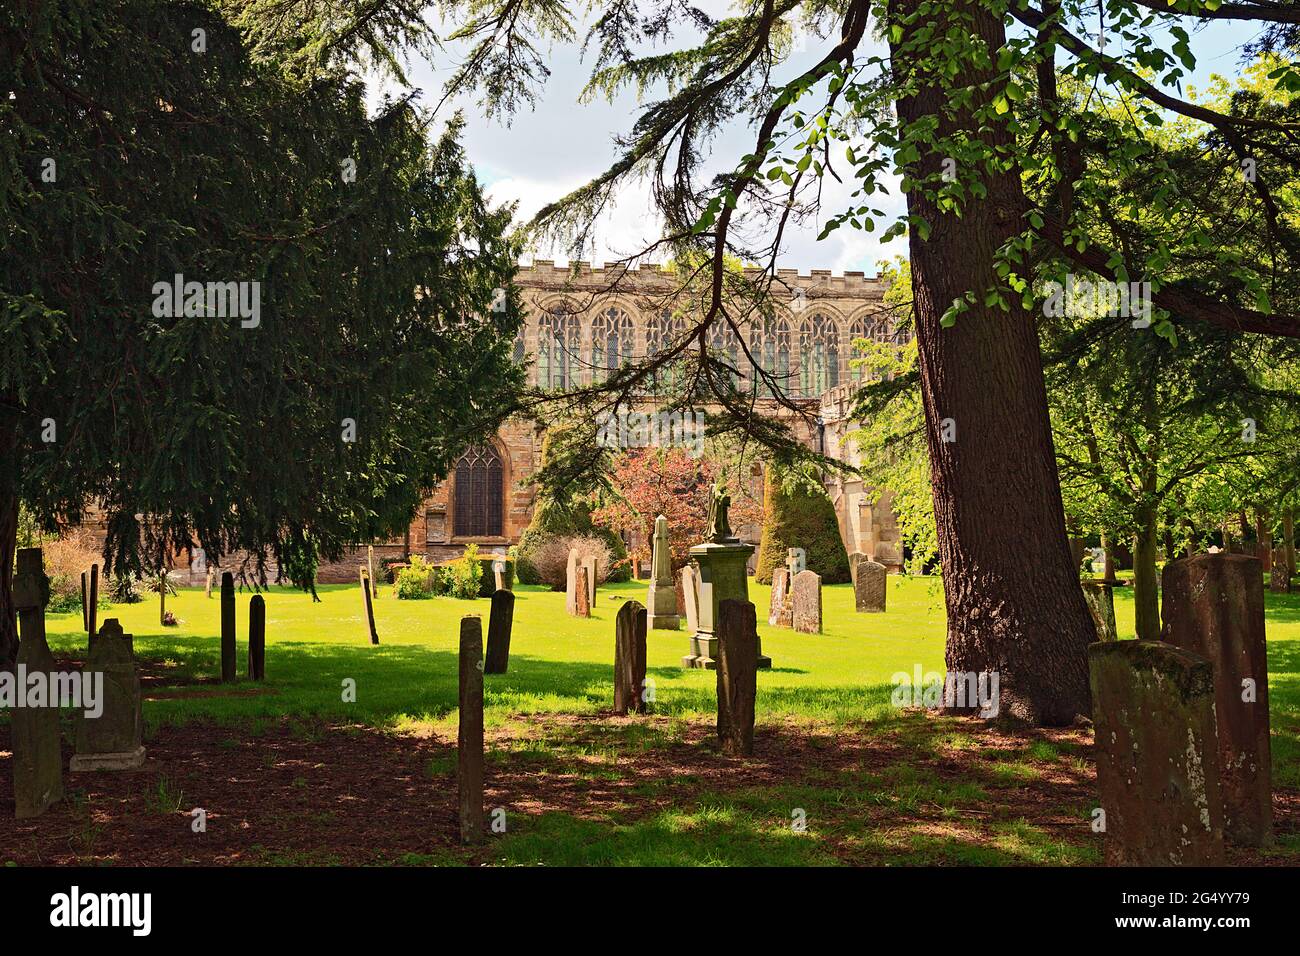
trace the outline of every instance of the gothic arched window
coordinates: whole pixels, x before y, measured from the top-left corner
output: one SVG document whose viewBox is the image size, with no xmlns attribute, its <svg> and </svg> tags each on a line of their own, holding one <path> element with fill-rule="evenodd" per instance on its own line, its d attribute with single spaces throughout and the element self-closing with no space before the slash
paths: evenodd
<svg viewBox="0 0 1300 956">
<path fill-rule="evenodd" d="M 685 334 L 686 329 L 685 316 L 667 311 L 661 311 L 651 315 L 646 322 L 646 357 L 651 358 L 678 343 Z M 655 376 L 655 390 L 671 390 L 680 380 L 679 370 L 670 366 L 660 369 Z"/>
<path fill-rule="evenodd" d="M 454 474 L 454 517 L 453 534 L 463 537 L 498 537 L 503 535 L 503 465 L 500 457 L 492 445 L 476 445 L 469 448 L 456 463 Z"/>
<path fill-rule="evenodd" d="M 831 316 L 817 311 L 802 322 L 800 334 L 800 393 L 807 398 L 819 396 L 839 384 L 840 345 L 838 325 Z"/>
<path fill-rule="evenodd" d="M 735 370 L 725 373 L 734 386 L 737 382 L 740 358 L 740 346 L 737 334 L 725 318 L 716 317 L 710 327 L 708 337 L 708 347 L 714 361 L 725 363 Z"/>
<path fill-rule="evenodd" d="M 565 389 L 578 384 L 577 370 L 580 357 L 580 324 L 576 314 L 558 309 L 542 313 L 539 319 L 537 363 L 537 382 L 541 388 Z"/>
<path fill-rule="evenodd" d="M 611 307 L 597 313 L 592 321 L 592 355 L 593 377 L 595 381 L 602 381 L 623 364 L 630 362 L 633 356 L 634 328 L 632 317 L 623 308 Z"/>
<path fill-rule="evenodd" d="M 783 317 L 770 317 L 760 324 L 756 324 L 751 333 L 751 351 L 765 372 L 774 379 L 777 387 L 783 390 L 789 389 L 791 342 L 789 323 Z M 755 369 L 756 391 L 760 396 L 773 396 L 772 386 L 759 378 Z"/>
</svg>

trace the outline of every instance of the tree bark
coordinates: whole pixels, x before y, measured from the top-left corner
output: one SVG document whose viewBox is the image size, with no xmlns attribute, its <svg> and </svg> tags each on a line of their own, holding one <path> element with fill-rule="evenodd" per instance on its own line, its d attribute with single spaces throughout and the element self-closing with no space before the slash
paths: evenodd
<svg viewBox="0 0 1300 956">
<path fill-rule="evenodd" d="M 18 643 L 16 613 L 12 596 L 12 580 L 16 555 L 19 507 L 17 480 L 18 469 L 17 456 L 17 416 L 10 411 L 0 411 L 0 670 L 13 668 L 16 660 Z"/>
<path fill-rule="evenodd" d="M 1267 510 L 1256 508 L 1256 526 L 1257 554 L 1262 566 L 1262 570 L 1265 575 L 1271 573 L 1272 563 L 1272 529 L 1270 517 Z"/>
<path fill-rule="evenodd" d="M 1134 590 L 1136 635 L 1138 639 L 1160 640 L 1160 619 L 1159 590 L 1157 570 L 1158 528 L 1156 509 L 1152 506 L 1139 506 L 1136 516 L 1138 529 L 1135 539 L 1134 558 Z"/>
<path fill-rule="evenodd" d="M 1107 582 L 1114 582 L 1117 580 L 1116 575 L 1116 563 L 1111 539 L 1108 534 L 1101 534 L 1101 545 L 1103 552 L 1103 580 Z"/>
<path fill-rule="evenodd" d="M 1284 512 L 1283 521 L 1284 544 L 1288 573 L 1288 590 L 1291 590 L 1293 586 L 1291 582 L 1296 575 L 1295 520 L 1294 508 L 1289 508 Z"/>
<path fill-rule="evenodd" d="M 999 672 L 1002 713 L 1050 726 L 1067 724 L 1091 711 L 1086 647 L 1096 639 L 1067 540 L 1034 315 L 1011 295 L 1006 309 L 973 305 L 948 329 L 939 320 L 954 300 L 974 290 L 981 304 L 984 290 L 996 284 L 995 252 L 1024 226 L 1025 197 L 1016 173 L 983 173 L 989 198 L 967 203 L 960 216 L 940 211 L 920 188 L 908 192 L 908 212 L 930 225 L 928 240 L 911 229 L 910 249 L 922 395 L 948 622 L 946 661 L 950 672 Z M 914 90 L 897 101 L 898 114 L 903 123 L 937 122 L 940 138 L 962 129 L 992 145 L 1010 148 L 1012 136 L 1005 128 L 982 127 L 971 111 L 991 99 L 999 82 L 990 66 L 971 62 L 960 78 L 960 86 L 974 95 L 972 107 L 953 106 L 946 81 L 900 48 L 937 14 L 907 22 L 900 17 L 915 12 L 922 0 L 896 0 L 891 9 L 903 36 L 891 39 L 895 53 L 893 67 Z M 1006 36 L 1000 19 L 977 2 L 954 4 L 960 30 L 972 23 L 994 62 Z M 933 181 L 942 174 L 944 155 L 924 147 L 914 172 Z M 956 441 L 945 441 L 945 419 L 956 425 Z"/>
</svg>

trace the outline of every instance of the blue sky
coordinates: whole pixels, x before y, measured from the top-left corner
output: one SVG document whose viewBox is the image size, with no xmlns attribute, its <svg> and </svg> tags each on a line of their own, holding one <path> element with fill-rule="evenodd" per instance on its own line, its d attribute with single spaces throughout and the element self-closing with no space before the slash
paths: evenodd
<svg viewBox="0 0 1300 956">
<path fill-rule="evenodd" d="M 612 104 L 602 101 L 580 104 L 577 97 L 589 74 L 589 64 L 582 63 L 579 43 L 551 48 L 548 64 L 553 73 L 534 111 L 517 114 L 509 125 L 483 119 L 472 100 L 457 103 L 468 118 L 464 141 L 469 156 L 494 201 L 518 200 L 522 219 L 603 171 L 616 155 L 613 138 L 629 129 L 637 113 L 637 100 L 629 94 Z M 811 224 L 789 232 L 779 265 L 805 272 L 812 268 L 876 272 L 876 262 L 905 251 L 904 239 L 883 247 L 874 236 L 844 228 L 817 242 L 819 226 Z M 658 222 L 649 212 L 648 190 L 632 183 L 620 195 L 616 208 L 600 223 L 597 247 L 590 257 L 598 262 L 635 251 L 658 235 Z M 1240 49 L 1255 34 L 1255 29 L 1220 21 L 1204 24 L 1194 32 L 1198 69 L 1189 82 L 1202 86 L 1211 73 L 1237 74 Z M 408 63 L 408 77 L 427 105 L 437 101 L 444 80 L 455 67 L 455 50 Z M 752 147 L 752 134 L 744 128 L 730 129 L 712 143 L 718 167 L 730 167 Z M 825 42 L 812 36 L 785 66 L 787 76 L 805 68 L 818 57 Z M 851 188 L 827 180 L 825 208 L 836 211 L 846 204 Z M 698 5 L 715 16 L 724 13 L 727 4 L 718 0 L 706 0 Z M 536 249 L 536 258 L 564 259 L 560 249 Z M 901 209 L 901 197 L 891 188 L 892 205 L 886 201 L 886 209 Z"/>
</svg>

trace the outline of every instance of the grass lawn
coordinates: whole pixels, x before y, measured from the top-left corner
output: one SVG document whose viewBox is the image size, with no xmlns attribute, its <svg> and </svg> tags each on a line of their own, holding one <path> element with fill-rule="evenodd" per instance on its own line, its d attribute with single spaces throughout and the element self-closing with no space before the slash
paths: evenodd
<svg viewBox="0 0 1300 956">
<path fill-rule="evenodd" d="M 891 577 L 884 615 L 856 615 L 848 585 L 824 588 L 825 634 L 801 635 L 764 624 L 769 588 L 751 585 L 763 647 L 774 668 L 759 675 L 757 754 L 746 761 L 719 753 L 712 740 L 715 674 L 679 667 L 687 642 L 684 632 L 650 632 L 648 677 L 655 683 L 651 716 L 612 717 L 613 621 L 622 600 L 646 600 L 641 582 L 603 587 L 590 620 L 567 616 L 562 593 L 519 588 L 508 674 L 487 676 L 488 808 L 502 810 L 505 829 L 482 848 L 463 850 L 455 842 L 456 642 L 461 615 L 488 613 L 488 600 L 396 601 L 387 587 L 375 605 L 381 645 L 370 646 L 358 586 L 323 586 L 319 603 L 290 588 L 267 593 L 267 682 L 224 687 L 214 681 L 219 669 L 219 600 L 190 589 L 167 601 L 182 625 L 161 628 L 156 600 L 100 611 L 134 634 L 144 681 L 148 765 L 136 774 L 67 775 L 72 799 L 37 822 L 14 823 L 11 808 L 0 812 L 1 860 L 52 862 L 711 864 L 958 863 L 1096 863 L 1102 840 L 1088 826 L 1095 795 L 1089 730 L 1039 731 L 896 710 L 889 702 L 893 673 L 943 670 L 944 613 L 938 579 Z M 1300 595 L 1268 595 L 1274 776 L 1278 790 L 1279 846 L 1237 862 L 1298 862 L 1300 850 Z M 51 648 L 65 661 L 85 659 L 79 612 L 47 617 Z M 241 676 L 245 668 L 249 592 L 237 595 Z M 1116 602 L 1121 634 L 1132 635 L 1132 597 L 1121 589 Z M 188 813 L 195 806 L 209 810 L 209 831 L 194 835 Z M 10 800 L 9 761 L 0 761 L 0 800 Z M 356 683 L 355 703 L 342 699 L 348 679 Z M 7 750 L 8 728 L 0 723 L 0 750 Z"/>
</svg>

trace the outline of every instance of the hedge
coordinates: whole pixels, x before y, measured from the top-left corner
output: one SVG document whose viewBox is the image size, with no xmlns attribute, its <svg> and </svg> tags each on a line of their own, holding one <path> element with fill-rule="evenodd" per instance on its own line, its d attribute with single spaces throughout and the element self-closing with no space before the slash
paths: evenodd
<svg viewBox="0 0 1300 956">
<path fill-rule="evenodd" d="M 819 485 L 814 491 L 802 482 L 787 488 L 776 465 L 767 467 L 764 483 L 764 520 L 757 559 L 755 581 L 771 584 L 773 570 L 785 564 L 788 548 L 799 547 L 806 550 L 807 568 L 818 573 L 826 584 L 850 582 L 851 578 L 848 556 L 840 532 L 838 516 L 828 495 Z"/>
</svg>

